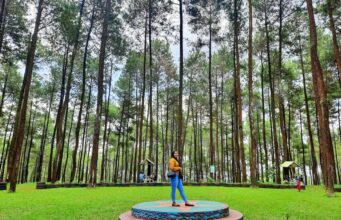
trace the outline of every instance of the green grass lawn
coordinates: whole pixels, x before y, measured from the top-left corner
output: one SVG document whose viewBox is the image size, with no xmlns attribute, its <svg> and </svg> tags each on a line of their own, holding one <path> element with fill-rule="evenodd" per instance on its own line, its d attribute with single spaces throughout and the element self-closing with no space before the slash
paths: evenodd
<svg viewBox="0 0 341 220">
<path fill-rule="evenodd" d="M 60 219 L 64 220 L 69 219 L 113 219 L 117 220 L 119 215 L 124 212 L 129 210 L 134 204 L 145 201 L 162 200 L 168 200 L 170 192 L 169 187 L 120 187 L 90 189 L 82 188 L 65 188 L 42 190 L 36 190 L 34 184 L 26 184 L 24 185 L 19 185 L 16 193 L 8 193 L 4 191 L 0 191 L 0 220 L 11 219 Z M 229 204 L 230 208 L 238 210 L 244 214 L 245 218 L 255 220 L 260 219 L 264 220 L 271 219 L 323 219 L 334 220 L 341 219 L 341 193 L 336 193 L 335 197 L 327 198 L 322 187 L 310 187 L 300 193 L 292 189 L 264 189 L 242 188 L 220 187 L 206 187 L 186 186 L 185 191 L 189 200 L 207 200 L 220 201 Z"/>
</svg>

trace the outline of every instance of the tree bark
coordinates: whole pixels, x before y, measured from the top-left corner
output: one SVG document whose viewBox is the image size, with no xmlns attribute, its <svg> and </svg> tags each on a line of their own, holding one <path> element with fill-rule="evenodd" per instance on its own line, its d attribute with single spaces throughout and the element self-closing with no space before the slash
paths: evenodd
<svg viewBox="0 0 341 220">
<path fill-rule="evenodd" d="M 69 103 L 71 87 L 73 74 L 74 62 L 78 51 L 80 31 L 81 27 L 81 19 L 82 19 L 85 0 L 82 0 L 81 4 L 80 5 L 80 9 L 77 26 L 77 29 L 75 37 L 75 41 L 73 46 L 73 50 L 71 56 L 70 65 L 70 69 L 68 75 L 68 79 L 66 88 L 65 99 L 57 116 L 58 124 L 57 122 L 56 149 L 56 155 L 54 160 L 52 176 L 52 182 L 54 182 L 60 179 L 62 162 L 63 154 L 63 146 L 64 140 L 63 136 L 65 128 L 63 128 L 63 124 L 62 122 L 65 116 L 65 113 Z"/>
<path fill-rule="evenodd" d="M 182 136 L 183 120 L 183 93 L 183 68 L 184 70 L 183 61 L 183 0 L 179 0 L 179 6 L 180 26 L 180 48 L 179 73 L 179 102 L 177 119 L 178 123 L 178 124 L 177 145 L 179 150 L 180 156 L 180 162 L 182 162 L 183 154 Z"/>
<path fill-rule="evenodd" d="M 319 59 L 317 51 L 317 38 L 316 27 L 313 8 L 312 0 L 306 0 L 308 13 L 309 17 L 310 37 L 310 46 L 311 64 L 313 81 L 314 97 L 316 106 L 318 123 L 319 135 L 320 148 L 321 156 L 321 166 L 324 179 L 325 188 L 328 194 L 334 194 L 334 178 L 335 168 L 333 147 L 331 137 L 329 125 L 329 111 L 328 106 L 327 93 L 323 76 L 323 71 Z"/>
<path fill-rule="evenodd" d="M 256 187 L 257 183 L 257 175 L 256 177 L 257 169 L 257 145 L 256 134 L 254 125 L 253 112 L 254 105 L 253 100 L 253 62 L 252 57 L 253 59 L 252 36 L 252 32 L 253 28 L 252 21 L 253 23 L 252 14 L 252 0 L 248 0 L 249 20 L 249 26 L 248 47 L 248 81 L 249 103 L 249 116 L 251 148 L 251 164 L 250 168 L 251 178 L 251 185 Z"/>
<path fill-rule="evenodd" d="M 75 131 L 75 146 L 72 153 L 72 158 L 71 171 L 70 182 L 74 182 L 73 181 L 75 177 L 76 171 L 77 156 L 79 144 L 79 137 L 80 133 L 83 110 L 85 95 L 86 80 L 87 60 L 88 52 L 89 42 L 91 38 L 91 33 L 93 28 L 95 17 L 95 6 L 93 6 L 92 14 L 90 22 L 90 26 L 87 35 L 83 58 L 82 83 L 82 89 L 80 101 L 80 107 L 79 109 L 77 123 Z"/>
<path fill-rule="evenodd" d="M 262 135 L 264 152 L 264 156 L 265 162 L 264 160 L 265 166 L 265 181 L 268 182 L 269 182 L 269 177 L 268 160 L 268 152 L 266 136 L 266 132 L 265 115 L 265 107 L 264 88 L 264 70 L 263 61 L 263 57 L 262 52 L 260 56 L 261 64 L 261 80 L 262 106 Z"/>
<path fill-rule="evenodd" d="M 105 114 L 104 131 L 103 136 L 102 155 L 101 170 L 100 181 L 104 183 L 105 169 L 107 162 L 106 158 L 108 153 L 108 149 L 106 149 L 106 139 L 108 126 L 108 122 L 109 106 L 110 100 L 111 88 L 112 74 L 111 76 L 112 70 L 112 66 L 111 66 L 109 82 L 108 91 L 108 96 L 105 109 Z"/>
<path fill-rule="evenodd" d="M 8 167 L 8 177 L 10 184 L 9 192 L 16 192 L 16 187 L 20 157 L 21 153 L 21 149 L 23 141 L 23 134 L 25 126 L 27 105 L 31 83 L 35 54 L 38 37 L 39 27 L 41 22 L 44 0 L 39 0 L 37 13 L 34 30 L 31 41 L 27 56 L 25 72 L 21 90 L 18 104 L 17 108 L 14 128 L 13 135 L 11 143 L 9 152 Z"/>
<path fill-rule="evenodd" d="M 318 167 L 317 162 L 315 151 L 314 141 L 313 138 L 313 134 L 311 126 L 311 120 L 309 107 L 308 102 L 308 98 L 306 85 L 306 81 L 304 67 L 302 51 L 302 48 L 300 44 L 300 58 L 301 70 L 303 81 L 304 97 L 306 114 L 307 116 L 307 124 L 309 139 L 312 164 L 312 179 L 313 185 L 319 185 L 320 183 L 319 176 L 317 170 Z"/>
<path fill-rule="evenodd" d="M 335 6 L 334 6 L 332 2 L 334 0 L 327 0 L 328 12 L 329 21 L 330 25 L 330 30 L 332 33 L 333 47 L 335 60 L 338 72 L 339 78 L 339 84 L 341 88 L 341 56 L 337 38 L 337 32 L 336 34 L 335 24 L 333 16 L 333 11 Z"/>
<path fill-rule="evenodd" d="M 268 21 L 267 10 L 266 10 L 265 15 L 266 40 L 267 48 L 268 66 L 268 71 L 270 84 L 271 98 L 271 108 L 272 124 L 273 140 L 274 144 L 275 164 L 276 174 L 275 179 L 276 183 L 280 184 L 281 183 L 280 172 L 280 167 L 279 148 L 277 136 L 277 130 L 275 112 L 275 104 L 276 106 L 275 99 L 275 88 L 273 76 L 271 66 L 270 44 L 270 41 L 268 27 Z"/>
<path fill-rule="evenodd" d="M 299 110 L 299 114 L 300 126 L 300 135 L 301 143 L 302 159 L 302 163 L 304 176 L 305 184 L 307 184 L 307 177 L 306 166 L 305 153 L 303 137 L 303 133 L 302 118 L 301 110 Z"/>
<path fill-rule="evenodd" d="M 69 145 L 70 147 L 70 142 L 71 136 L 73 125 L 73 121 L 75 110 L 75 108 L 74 108 L 72 113 L 71 120 L 71 124 L 69 130 L 67 142 L 67 154 L 64 165 L 63 173 L 62 178 L 62 182 L 65 182 L 66 180 L 66 171 L 68 163 L 69 153 L 70 149 Z M 67 118 L 66 119 L 67 121 Z"/>
<path fill-rule="evenodd" d="M 106 49 L 106 45 L 108 37 L 108 28 L 109 20 L 111 12 L 111 0 L 106 0 L 105 11 L 103 23 L 102 28 L 102 34 L 100 52 L 99 61 L 98 82 L 97 106 L 96 113 L 96 117 L 94 129 L 93 144 L 91 160 L 89 187 L 96 187 L 97 177 L 97 168 L 98 154 L 99 140 L 101 125 L 102 106 L 103 94 L 103 78 L 105 59 Z"/>
<path fill-rule="evenodd" d="M 138 155 L 138 159 L 137 163 L 138 167 L 138 173 L 142 172 L 141 171 L 141 166 L 140 166 L 142 154 L 142 139 L 143 129 L 144 111 L 145 92 L 146 82 L 145 84 L 146 76 L 146 69 L 147 51 L 147 16 L 146 14 L 145 21 L 145 27 L 144 46 L 144 54 L 143 73 L 143 77 L 142 82 L 143 80 L 142 87 L 142 96 L 140 112 L 140 123 L 139 127 L 140 131 L 139 130 L 139 135 L 138 142 L 139 140 L 138 151 L 139 149 Z"/>
</svg>

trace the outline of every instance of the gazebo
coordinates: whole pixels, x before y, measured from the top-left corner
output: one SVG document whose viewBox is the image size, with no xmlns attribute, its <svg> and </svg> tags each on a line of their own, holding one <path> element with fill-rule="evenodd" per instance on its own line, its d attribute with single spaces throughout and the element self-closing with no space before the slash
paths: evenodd
<svg viewBox="0 0 341 220">
<path fill-rule="evenodd" d="M 289 182 L 292 177 L 293 174 L 295 174 L 295 168 L 297 167 L 301 167 L 298 165 L 293 161 L 286 161 L 284 162 L 280 165 L 283 169 L 283 180 L 287 180 Z M 290 176 L 290 180 L 289 178 Z M 291 171 L 293 172 L 290 172 Z"/>
<path fill-rule="evenodd" d="M 147 166 L 147 173 L 145 182 L 154 182 L 154 178 L 155 178 L 153 171 L 153 167 L 155 164 L 153 161 L 147 158 L 148 159 L 143 160 L 140 162 L 140 166 L 148 165 Z"/>
</svg>

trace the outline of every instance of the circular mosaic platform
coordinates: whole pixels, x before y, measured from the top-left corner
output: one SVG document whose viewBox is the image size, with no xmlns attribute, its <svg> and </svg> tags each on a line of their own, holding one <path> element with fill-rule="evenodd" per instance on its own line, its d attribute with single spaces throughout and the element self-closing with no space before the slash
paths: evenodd
<svg viewBox="0 0 341 220">
<path fill-rule="evenodd" d="M 218 202 L 208 201 L 190 201 L 195 206 L 187 206 L 179 201 L 180 207 L 172 207 L 170 201 L 155 201 L 151 202 L 146 202 L 138 204 L 132 207 L 132 210 L 123 214 L 118 218 L 121 220 L 157 220 L 180 219 L 197 220 L 202 219 L 209 220 L 213 219 L 226 220 L 238 220 L 243 219 L 243 215 L 236 211 L 230 209 L 226 204 Z"/>
</svg>

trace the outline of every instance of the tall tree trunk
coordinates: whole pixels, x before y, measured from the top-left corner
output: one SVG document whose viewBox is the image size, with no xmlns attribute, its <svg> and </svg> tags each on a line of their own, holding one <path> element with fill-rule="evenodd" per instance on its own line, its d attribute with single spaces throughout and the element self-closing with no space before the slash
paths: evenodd
<svg viewBox="0 0 341 220">
<path fill-rule="evenodd" d="M 67 145 L 67 153 L 64 165 L 63 173 L 62 178 L 62 182 L 65 182 L 66 180 L 66 171 L 68 163 L 69 154 L 70 148 L 70 142 L 71 136 L 73 125 L 73 120 L 75 112 L 75 107 L 74 107 L 71 118 L 71 123 L 68 134 Z"/>
<path fill-rule="evenodd" d="M 123 131 L 124 127 L 123 122 L 124 124 L 124 119 L 125 105 L 123 100 L 122 102 L 122 108 L 120 118 L 118 133 L 117 147 L 116 152 L 115 162 L 113 164 L 113 182 L 115 182 L 116 183 L 118 178 L 119 168 L 120 151 L 121 141 L 121 136 L 123 136 Z M 123 146 L 122 147 L 123 149 Z"/>
<path fill-rule="evenodd" d="M 142 143 L 143 129 L 144 111 L 145 92 L 146 82 L 145 84 L 146 76 L 146 70 L 147 52 L 147 15 L 146 13 L 145 22 L 145 27 L 144 46 L 144 60 L 143 67 L 142 92 L 142 96 L 140 112 L 140 119 L 139 123 L 140 123 L 139 127 L 140 131 L 139 130 L 139 135 L 138 142 L 139 140 L 138 151 L 139 149 L 138 155 L 138 159 L 137 163 L 138 167 L 138 173 L 142 172 L 141 171 L 141 166 L 140 166 L 142 154 Z"/>
<path fill-rule="evenodd" d="M 156 163 L 155 177 L 155 181 L 156 183 L 158 179 L 159 165 L 159 110 L 160 112 L 159 103 L 159 76 L 157 80 L 156 93 L 156 124 L 157 122 L 156 127 L 156 158 L 155 165 Z M 160 71 L 157 72 L 160 73 Z"/>
<path fill-rule="evenodd" d="M 92 153 L 90 171 L 90 176 L 89 187 L 96 187 L 97 175 L 97 168 L 98 154 L 99 140 L 101 125 L 102 106 L 103 94 L 103 77 L 105 60 L 106 46 L 107 41 L 108 37 L 108 28 L 109 20 L 111 12 L 111 0 L 106 0 L 105 11 L 103 23 L 102 28 L 103 28 L 102 33 L 100 52 L 99 59 L 99 68 L 97 81 L 98 85 L 97 103 L 96 116 L 94 131 Z"/>
<path fill-rule="evenodd" d="M 275 179 L 276 183 L 280 184 L 281 183 L 280 172 L 280 167 L 279 148 L 277 136 L 277 130 L 275 112 L 275 104 L 276 106 L 275 99 L 275 88 L 273 76 L 271 66 L 270 44 L 269 32 L 268 27 L 268 19 L 267 10 L 266 8 L 265 15 L 265 21 L 266 37 L 268 65 L 268 71 L 270 84 L 271 98 L 271 107 L 272 127 L 273 136 L 274 148 L 275 164 L 276 174 Z"/>
<path fill-rule="evenodd" d="M 304 98 L 306 114 L 307 116 L 307 124 L 309 139 L 310 148 L 312 164 L 312 179 L 313 185 L 319 185 L 320 183 L 319 177 L 317 169 L 318 168 L 316 156 L 315 151 L 314 141 L 313 138 L 313 134 L 311 126 L 311 120 L 309 107 L 308 102 L 308 98 L 306 85 L 306 81 L 304 67 L 302 51 L 302 48 L 300 44 L 300 57 L 301 71 L 303 79 Z"/>
<path fill-rule="evenodd" d="M 183 96 L 183 68 L 184 70 L 183 61 L 183 11 L 183 0 L 179 0 L 179 6 L 180 26 L 180 48 L 179 73 L 179 102 L 178 107 L 177 122 L 178 127 L 177 140 L 177 146 L 179 150 L 180 156 L 180 161 L 182 161 L 183 155 L 182 135 L 183 123 Z"/>
<path fill-rule="evenodd" d="M 49 164 L 47 181 L 56 181 L 54 180 L 53 180 L 54 166 L 56 166 L 58 161 L 57 162 L 58 157 L 53 158 L 53 150 L 56 134 L 58 135 L 62 135 L 62 131 L 60 131 L 61 128 L 62 130 L 62 126 L 63 120 L 59 118 L 62 110 L 63 103 L 65 92 L 66 71 L 67 69 L 69 57 L 69 43 L 68 43 L 65 51 L 63 63 L 62 80 L 60 88 L 59 104 L 58 106 L 57 115 L 54 128 L 51 144 L 50 155 L 50 159 Z M 60 155 L 57 152 L 56 156 Z M 57 130 L 59 129 L 59 133 Z"/>
<path fill-rule="evenodd" d="M 133 182 L 136 182 L 137 178 L 137 165 L 138 161 L 137 160 L 138 152 L 139 134 L 139 116 L 137 112 L 135 116 L 136 125 L 135 136 L 134 152 L 133 171 Z M 136 112 L 137 111 L 138 113 L 139 108 L 138 107 L 138 100 L 140 100 L 141 96 L 141 94 L 140 93 L 138 97 L 138 73 L 136 70 L 135 77 L 135 100 L 135 105 L 137 108 Z"/>
<path fill-rule="evenodd" d="M 95 6 L 94 4 L 90 21 L 90 26 L 87 35 L 85 47 L 84 52 L 83 60 L 82 79 L 82 89 L 80 101 L 80 106 L 78 114 L 78 118 L 76 127 L 75 132 L 75 146 L 72 153 L 72 158 L 71 171 L 70 182 L 73 182 L 76 172 L 76 168 L 77 156 L 79 144 L 79 137 L 80 133 L 81 125 L 83 110 L 85 94 L 86 80 L 87 60 L 89 43 L 91 38 L 91 33 L 93 28 L 95 17 Z"/>
<path fill-rule="evenodd" d="M 247 181 L 246 170 L 245 155 L 244 151 L 243 130 L 242 106 L 241 88 L 240 79 L 240 73 L 241 75 L 240 68 L 241 70 L 239 51 L 239 40 L 240 28 L 239 15 L 240 11 L 240 7 L 239 3 L 235 0 L 234 6 L 235 20 L 234 34 L 235 40 L 235 55 L 236 59 L 235 63 L 236 67 L 236 89 L 235 93 L 236 97 L 236 127 L 238 131 L 238 145 L 235 146 L 239 148 L 239 159 L 241 159 L 237 162 L 240 163 L 242 167 L 241 166 L 242 176 L 242 182 L 246 182 Z"/>
<path fill-rule="evenodd" d="M 339 83 L 341 87 L 341 56 L 337 38 L 337 32 L 336 34 L 335 24 L 333 16 L 334 7 L 334 0 L 327 0 L 328 10 L 328 14 L 330 26 L 330 30 L 332 33 L 333 47 L 335 60 L 339 76 Z"/>
<path fill-rule="evenodd" d="M 217 166 L 217 171 L 215 175 L 215 179 L 221 180 L 221 172 L 219 148 L 219 100 L 218 81 L 218 74 L 216 74 L 215 81 L 215 93 L 216 95 L 215 100 L 216 104 L 215 113 L 215 127 L 216 125 L 215 132 L 215 141 L 216 145 L 215 150 L 215 159 Z"/>
<path fill-rule="evenodd" d="M 302 118 L 301 109 L 299 109 L 299 113 L 300 127 L 300 135 L 301 143 L 302 159 L 302 163 L 304 176 L 305 184 L 307 184 L 307 177 L 306 166 L 305 153 L 303 137 L 303 131 Z"/>
<path fill-rule="evenodd" d="M 228 132 L 224 130 L 223 118 L 223 114 L 224 102 L 224 72 L 222 72 L 221 75 L 221 89 L 220 108 L 220 136 L 221 154 L 221 180 L 224 181 L 225 181 L 225 162 L 224 164 L 225 158 L 225 152 L 226 148 L 225 150 L 224 140 L 224 132 Z M 227 138 L 225 141 L 227 142 Z"/>
<path fill-rule="evenodd" d="M 251 151 L 251 159 L 250 164 L 251 182 L 252 186 L 256 186 L 257 184 L 257 178 L 256 174 L 257 168 L 257 146 L 256 133 L 254 125 L 253 112 L 254 105 L 253 100 L 253 60 L 252 35 L 253 26 L 252 23 L 253 22 L 252 15 L 252 0 L 248 0 L 249 20 L 249 26 L 248 47 L 248 81 L 249 103 L 249 119 L 250 129 Z"/>
<path fill-rule="evenodd" d="M 152 71 L 153 66 L 152 59 L 152 15 L 153 13 L 152 0 L 148 0 L 149 6 L 149 14 L 148 19 L 149 21 L 148 25 L 149 39 L 149 108 L 150 116 L 149 127 L 150 131 L 149 148 L 149 159 L 154 160 L 153 143 L 153 137 L 154 133 L 153 128 L 153 110 L 152 106 L 153 96 L 153 75 Z"/>
<path fill-rule="evenodd" d="M 209 146 L 210 146 L 209 150 L 210 154 L 210 158 L 209 165 L 211 166 L 215 166 L 214 159 L 214 152 L 213 133 L 213 109 L 212 90 L 212 17 L 211 19 L 212 14 L 212 10 L 211 8 L 212 6 L 210 4 L 210 9 L 209 14 L 210 12 L 209 25 L 209 74 L 208 78 L 209 82 L 209 120 L 210 126 L 209 130 L 210 134 L 210 142 Z M 215 172 L 214 173 L 210 171 L 210 177 L 213 178 L 214 178 Z"/>
<path fill-rule="evenodd" d="M 88 128 L 88 124 L 90 111 L 91 105 L 90 107 L 91 102 L 92 86 L 92 78 L 91 78 L 89 86 L 88 99 L 87 97 L 86 112 L 85 119 L 83 127 L 82 142 L 82 147 L 80 151 L 80 155 L 78 163 L 78 183 L 82 181 L 83 180 L 84 172 L 84 162 L 86 151 L 86 146 L 85 146 L 87 142 L 86 143 L 85 139 L 87 136 Z"/>
<path fill-rule="evenodd" d="M 319 59 L 317 51 L 317 37 L 315 21 L 312 0 L 306 0 L 308 13 L 309 17 L 310 37 L 310 46 L 311 64 L 313 81 L 314 97 L 316 106 L 318 123 L 320 148 L 321 156 L 321 165 L 325 187 L 328 194 L 334 194 L 334 179 L 333 177 L 335 172 L 334 155 L 329 125 L 329 111 L 328 106 L 327 93 L 323 76 L 323 71 Z"/>
<path fill-rule="evenodd" d="M 16 187 L 20 157 L 21 153 L 21 149 L 23 141 L 23 134 L 25 126 L 27 105 L 31 83 L 33 66 L 34 66 L 34 61 L 36 48 L 38 37 L 39 27 L 41 22 L 44 0 L 39 0 L 37 13 L 34 30 L 31 41 L 29 49 L 27 54 L 26 67 L 23 81 L 18 104 L 17 109 L 14 128 L 13 135 L 11 143 L 9 152 L 8 167 L 8 177 L 10 184 L 9 192 L 16 192 Z"/>
<path fill-rule="evenodd" d="M 112 71 L 112 67 L 111 65 L 110 75 L 108 83 L 109 83 L 108 90 L 108 95 L 105 110 L 105 116 L 104 129 L 103 138 L 102 155 L 101 170 L 100 181 L 104 183 L 105 169 L 107 161 L 106 159 L 108 152 L 109 151 L 105 148 L 106 144 L 106 139 L 108 126 L 108 122 L 109 106 L 110 100 L 111 88 L 112 74 L 111 76 Z"/>
<path fill-rule="evenodd" d="M 240 165 L 241 165 L 240 159 L 241 161 L 240 155 L 239 130 L 238 121 L 239 123 L 238 110 L 238 80 L 239 74 L 238 76 L 237 57 L 237 4 L 236 6 L 237 1 L 235 0 L 234 1 L 234 53 L 233 57 L 234 69 L 234 102 L 233 111 L 232 115 L 234 115 L 233 122 L 234 127 L 233 128 L 234 133 L 233 131 L 234 136 L 233 141 L 233 148 L 232 152 L 234 152 L 233 163 L 233 171 L 234 175 L 233 176 L 233 181 L 236 182 L 241 182 L 241 169 Z"/>
<path fill-rule="evenodd" d="M 261 80 L 262 106 L 262 135 L 264 152 L 264 156 L 265 162 L 264 160 L 265 168 L 265 178 L 266 182 L 269 182 L 269 177 L 268 160 L 268 152 L 266 136 L 266 132 L 265 115 L 265 107 L 264 88 L 264 72 L 263 57 L 262 52 L 260 56 L 261 64 Z"/>
<path fill-rule="evenodd" d="M 26 131 L 26 135 L 25 139 L 24 150 L 20 153 L 22 154 L 21 159 L 21 161 L 19 167 L 19 177 L 18 182 L 23 183 L 24 183 L 25 170 L 24 168 L 26 160 L 26 154 L 29 143 L 29 137 L 31 129 L 32 122 L 33 108 L 33 101 L 31 101 L 30 110 L 28 121 L 29 122 Z"/>
<path fill-rule="evenodd" d="M 35 125 L 36 111 L 35 109 L 33 116 L 31 129 L 30 134 L 30 142 L 28 151 L 25 162 L 24 169 L 24 173 L 23 182 L 27 183 L 26 182 L 28 181 L 29 167 L 30 158 L 31 152 L 33 145 L 33 141 Z"/>
<path fill-rule="evenodd" d="M 290 159 L 290 154 L 287 141 L 287 135 L 285 115 L 284 99 L 282 93 L 282 86 L 281 82 L 282 74 L 282 50 L 283 38 L 282 34 L 283 20 L 283 0 L 280 0 L 279 3 L 279 54 L 278 58 L 279 78 L 279 101 L 280 115 L 279 113 L 280 118 L 281 138 L 282 136 L 283 150 L 284 156 L 283 160 L 285 161 L 289 161 Z"/>
<path fill-rule="evenodd" d="M 52 182 L 54 182 L 60 179 L 61 170 L 63 154 L 63 146 L 64 140 L 63 136 L 65 128 L 63 128 L 63 124 L 62 122 L 65 116 L 65 113 L 69 103 L 71 87 L 73 74 L 74 62 L 78 51 L 80 31 L 81 27 L 81 22 L 83 14 L 85 0 L 82 0 L 82 1 L 80 5 L 80 9 L 77 26 L 77 29 L 75 37 L 75 41 L 73 46 L 73 50 L 71 56 L 70 65 L 70 69 L 68 75 L 68 79 L 67 83 L 65 96 L 65 100 L 64 100 L 60 110 L 57 115 L 57 119 L 58 121 L 57 125 L 56 146 L 56 153 L 53 166 L 52 178 Z"/>
<path fill-rule="evenodd" d="M 57 168 L 59 163 L 58 161 L 62 159 L 62 153 L 61 155 L 62 147 L 63 130 L 62 126 L 63 126 L 64 119 L 62 111 L 63 111 L 63 106 L 65 93 L 65 89 L 66 75 L 68 63 L 69 51 L 69 45 L 68 43 L 64 57 L 62 76 L 62 79 L 60 91 L 60 96 L 59 103 L 55 125 L 56 139 L 56 152 L 52 162 L 51 167 L 51 169 L 49 164 L 49 175 L 48 179 L 50 179 L 52 183 L 58 180 L 57 175 Z M 53 144 L 51 147 L 51 154 L 53 150 Z M 53 139 L 54 141 L 54 136 Z"/>
</svg>

